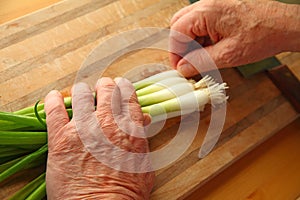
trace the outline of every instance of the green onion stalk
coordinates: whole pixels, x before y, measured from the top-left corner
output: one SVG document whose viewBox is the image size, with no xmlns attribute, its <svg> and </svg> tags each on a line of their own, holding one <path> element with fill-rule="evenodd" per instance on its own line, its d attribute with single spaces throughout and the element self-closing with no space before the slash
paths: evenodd
<svg viewBox="0 0 300 200">
<path fill-rule="evenodd" d="M 211 77 L 207 76 L 203 77 L 200 81 L 189 80 L 185 78 L 175 70 L 170 70 L 149 77 L 137 82 L 133 83 L 138 99 L 140 105 L 143 113 L 148 113 L 151 117 L 153 123 L 177 116 L 184 115 L 197 111 L 201 111 L 208 102 L 214 106 L 225 102 L 228 98 L 224 92 L 227 88 L 226 83 L 216 83 Z M 48 147 L 47 146 L 47 136 L 46 115 L 44 109 L 44 104 L 38 102 L 33 106 L 29 107 L 13 112 L 0 112 L 0 184 L 14 174 L 22 170 L 38 166 L 46 163 Z M 46 193 L 45 172 L 16 192 L 10 199 L 45 199 Z M 70 118 L 72 118 L 72 101 L 71 97 L 65 97 L 64 102 L 65 106 Z"/>
</svg>

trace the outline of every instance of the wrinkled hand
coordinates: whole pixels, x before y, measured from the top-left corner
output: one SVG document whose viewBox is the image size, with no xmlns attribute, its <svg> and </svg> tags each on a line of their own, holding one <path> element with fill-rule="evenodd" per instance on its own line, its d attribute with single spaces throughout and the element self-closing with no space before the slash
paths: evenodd
<svg viewBox="0 0 300 200">
<path fill-rule="evenodd" d="M 150 121 L 142 113 L 135 94 L 134 89 L 130 82 L 125 79 L 118 78 L 114 81 L 109 78 L 103 78 L 98 81 L 96 88 L 97 100 L 97 106 L 96 111 L 94 105 L 94 98 L 91 91 L 87 85 L 82 83 L 76 84 L 72 91 L 72 97 L 73 117 L 70 122 L 66 111 L 61 94 L 57 91 L 53 91 L 48 94 L 45 100 L 45 107 L 48 130 L 48 145 L 49 149 L 48 156 L 46 177 L 47 195 L 48 199 L 148 199 L 153 185 L 154 177 L 153 172 L 129 173 L 121 169 L 138 171 L 142 165 L 149 165 L 149 161 L 146 155 L 141 159 L 130 158 L 132 153 L 145 153 L 149 151 L 147 141 L 144 137 L 143 133 L 145 121 Z"/>
<path fill-rule="evenodd" d="M 184 8 L 176 13 L 171 20 L 171 30 L 177 31 L 171 34 L 170 44 L 172 53 L 170 57 L 171 64 L 186 76 L 191 76 L 199 73 L 191 66 L 187 60 L 196 59 L 202 71 L 207 71 L 210 64 L 207 60 L 205 50 L 215 63 L 218 68 L 228 67 L 232 67 L 257 61 L 276 54 L 283 51 L 300 51 L 300 45 L 299 39 L 300 31 L 300 17 L 299 15 L 300 9 L 299 5 L 289 5 L 273 1 L 251 0 L 202 0 Z M 189 42 L 194 39 L 205 47 L 197 50 L 193 50 L 189 49 Z M 190 38 L 181 37 L 177 32 L 182 33 Z M 180 56 L 175 54 L 182 54 Z"/>
</svg>

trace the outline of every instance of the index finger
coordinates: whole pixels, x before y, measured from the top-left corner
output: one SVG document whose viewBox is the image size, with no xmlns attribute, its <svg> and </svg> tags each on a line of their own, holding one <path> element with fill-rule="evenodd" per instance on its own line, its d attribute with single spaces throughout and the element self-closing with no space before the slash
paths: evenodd
<svg viewBox="0 0 300 200">
<path fill-rule="evenodd" d="M 187 6 L 181 9 L 175 13 L 171 19 L 170 24 L 171 26 L 180 18 L 184 15 L 189 12 L 193 9 L 194 4 Z"/>
<path fill-rule="evenodd" d="M 186 52 L 187 48 L 187 44 L 177 41 L 175 37 L 176 37 L 174 33 L 172 35 L 172 29 L 171 32 L 169 40 L 169 57 L 171 66 L 175 68 L 176 69 L 177 64 L 182 57 L 183 57 L 185 52 Z"/>
<path fill-rule="evenodd" d="M 204 36 L 208 35 L 205 24 L 205 20 L 200 11 L 197 11 L 193 10 L 189 13 L 187 13 L 182 16 L 173 23 L 171 27 L 170 38 L 169 42 L 170 52 L 170 62 L 173 67 L 177 68 L 177 65 L 179 61 L 184 55 L 188 49 L 188 47 L 189 43 L 196 39 L 198 37 Z"/>
<path fill-rule="evenodd" d="M 54 90 L 50 92 L 49 92 L 47 96 L 45 98 L 45 107 L 47 127 L 49 134 L 48 133 L 48 137 L 49 147 L 52 143 L 53 139 L 58 132 L 69 122 L 69 118 L 64 104 L 63 97 L 60 92 Z"/>
<path fill-rule="evenodd" d="M 196 10 L 193 10 L 190 12 L 184 15 L 175 22 L 171 27 L 172 32 L 171 37 L 175 39 L 180 42 L 186 43 L 192 41 L 190 40 L 194 40 L 197 36 L 204 36 L 208 35 L 205 18 L 202 13 L 200 9 Z"/>
</svg>

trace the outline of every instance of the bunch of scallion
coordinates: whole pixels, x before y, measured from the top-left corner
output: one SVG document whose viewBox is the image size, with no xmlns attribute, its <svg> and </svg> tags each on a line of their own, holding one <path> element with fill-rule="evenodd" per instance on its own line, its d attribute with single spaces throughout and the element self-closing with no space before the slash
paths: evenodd
<svg viewBox="0 0 300 200">
<path fill-rule="evenodd" d="M 217 104 L 224 103 L 227 99 L 224 91 L 227 87 L 225 83 L 216 83 L 211 77 L 206 76 L 196 83 L 194 80 L 188 80 L 182 76 L 175 70 L 170 70 L 152 76 L 137 82 L 133 84 L 136 90 L 137 96 L 143 112 L 151 115 L 153 123 L 173 117 L 191 113 L 197 111 L 201 111 L 207 103 Z M 46 115 L 44 111 L 44 104 L 38 104 L 37 102 L 35 106 L 29 107 L 13 112 L 0 112 L 0 184 L 9 177 L 24 169 L 35 167 L 46 163 L 47 157 L 47 136 Z M 45 198 L 46 194 L 45 172 L 14 194 L 10 199 L 32 199 L 36 200 Z M 65 97 L 64 101 L 69 117 L 72 118 L 71 97 Z"/>
</svg>

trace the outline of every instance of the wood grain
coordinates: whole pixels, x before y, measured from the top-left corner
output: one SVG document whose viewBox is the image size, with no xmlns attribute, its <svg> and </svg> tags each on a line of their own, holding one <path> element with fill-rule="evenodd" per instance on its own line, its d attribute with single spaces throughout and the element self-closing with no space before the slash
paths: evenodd
<svg viewBox="0 0 300 200">
<path fill-rule="evenodd" d="M 15 20 L 15 19 L 36 11 L 44 8 L 60 1 L 62 0 L 23 0 L 22 2 L 18 1 L 2 0 L 0 2 L 0 24 L 5 23 L 11 20 Z"/>
<path fill-rule="evenodd" d="M 92 2 L 87 0 L 79 1 L 66 0 L 36 12 L 3 24 L 0 27 L 0 110 L 13 111 L 32 104 L 38 99 L 42 99 L 51 89 L 59 89 L 67 96 L 81 65 L 92 50 L 102 42 L 124 31 L 142 27 L 168 27 L 170 19 L 176 11 L 188 4 L 188 1 L 182 0 L 151 1 L 125 0 L 96 1 Z M 221 137 L 213 152 L 203 159 L 199 160 L 197 155 L 210 121 L 211 112 L 209 106 L 201 113 L 200 122 L 195 140 L 181 157 L 170 165 L 156 171 L 157 176 L 151 199 L 200 199 L 199 192 L 208 183 L 214 184 L 213 179 L 236 162 L 299 116 L 276 87 L 263 73 L 248 79 L 243 79 L 235 69 L 225 69 L 220 72 L 224 80 L 229 84 L 230 88 L 227 92 L 230 97 L 228 102 L 226 119 Z M 169 64 L 167 52 L 156 49 L 141 49 L 129 53 L 118 58 L 105 70 L 104 75 L 112 77 L 125 76 L 133 80 L 139 79 L 165 69 Z M 90 63 L 82 77 L 87 80 L 98 77 L 96 64 L 101 65 L 119 53 L 142 44 L 153 45 L 158 45 L 165 42 L 159 31 L 153 31 L 130 38 L 125 37 L 122 45 L 111 45 L 97 55 L 94 63 Z M 151 150 L 157 150 L 173 139 L 177 132 L 180 122 L 179 117 L 168 121 L 159 134 L 150 138 L 150 144 Z M 24 181 L 10 179 L 9 184 L 1 187 L 6 189 L 0 191 L 0 199 L 3 199 L 26 183 L 30 179 L 23 173 Z M 249 193 L 259 181 L 253 180 L 251 187 L 246 187 L 240 199 L 256 197 L 256 193 L 251 196 Z M 282 186 L 277 182 L 268 186 L 270 191 L 277 191 L 271 188 L 281 187 L 293 194 L 297 194 L 297 188 L 293 187 L 289 188 Z M 287 54 L 281 58 L 288 63 L 297 63 L 297 58 L 292 57 L 296 54 Z M 151 63 L 158 63 L 162 65 L 149 65 L 138 70 L 133 69 L 137 66 Z M 228 188 L 231 192 L 234 186 L 228 183 Z M 258 170 L 255 164 L 251 164 L 252 168 Z M 292 167 L 295 177 L 299 176 Z M 219 194 L 215 199 L 222 199 Z M 295 157 L 289 157 L 289 162 Z M 274 169 L 273 174 L 279 173 Z M 297 181 L 292 182 L 297 185 Z M 256 171 L 251 173 L 260 173 Z"/>
<path fill-rule="evenodd" d="M 300 172 L 300 162 L 297 162 L 300 151 L 299 149 L 300 135 L 296 130 L 300 130 L 300 117 L 288 126 L 278 132 L 276 135 L 259 146 L 228 168 L 223 172 L 207 183 L 198 190 L 191 194 L 187 199 L 192 200 L 196 200 L 201 199 L 205 200 L 214 199 L 230 200 L 235 199 L 256 199 L 273 200 L 271 199 L 285 200 L 289 199 L 292 200 L 300 198 L 300 178 L 299 180 Z"/>
</svg>

